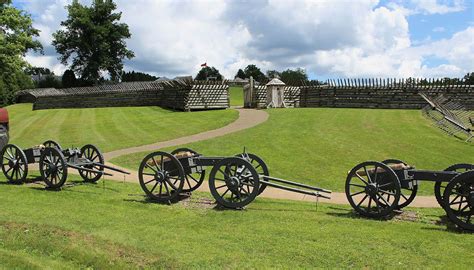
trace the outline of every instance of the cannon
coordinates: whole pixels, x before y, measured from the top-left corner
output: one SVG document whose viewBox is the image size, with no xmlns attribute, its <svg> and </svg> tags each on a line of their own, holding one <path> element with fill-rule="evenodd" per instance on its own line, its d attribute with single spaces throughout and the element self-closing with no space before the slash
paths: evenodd
<svg viewBox="0 0 474 270">
<path fill-rule="evenodd" d="M 160 202 L 170 202 L 174 200 L 182 193 L 191 192 L 197 189 L 204 181 L 207 167 L 211 168 L 208 181 L 209 189 L 216 202 L 223 207 L 234 209 L 241 209 L 250 203 L 269 186 L 288 191 L 329 199 L 330 190 L 320 188 L 278 178 L 271 177 L 267 166 L 261 158 L 254 154 L 244 152 L 238 155 L 229 157 L 206 157 L 191 149 L 185 148 L 180 148 L 169 153 L 160 151 L 151 153 L 144 158 L 140 165 L 138 173 L 140 185 L 147 196 L 152 200 Z"/>
<path fill-rule="evenodd" d="M 103 156 L 99 149 L 95 146 L 90 144 L 84 146 L 80 149 L 76 148 L 62 149 L 60 145 L 55 141 L 49 140 L 40 145 L 27 149 L 22 149 L 13 144 L 9 144 L 4 147 L 1 152 L 2 164 L 2 170 L 9 183 L 16 184 L 22 183 L 26 180 L 28 173 L 28 165 L 38 163 L 41 178 L 49 189 L 59 189 L 65 184 L 68 174 L 68 168 L 72 168 L 77 170 L 84 181 L 92 183 L 96 182 L 104 175 L 112 175 L 103 170 L 106 169 L 126 174 L 130 173 L 105 165 L 105 161 Z"/>
<path fill-rule="evenodd" d="M 356 212 L 363 216 L 371 218 L 385 218 L 397 210 L 407 207 L 415 199 L 419 184 L 423 181 L 430 181 L 435 182 L 434 189 L 435 196 L 439 204 L 445 211 L 449 219 L 459 227 L 468 231 L 474 231 L 474 188 L 474 164 L 455 164 L 442 171 L 419 170 L 400 160 L 390 159 L 382 162 L 368 161 L 358 164 L 347 175 L 345 186 L 345 194 L 350 204 Z"/>
</svg>

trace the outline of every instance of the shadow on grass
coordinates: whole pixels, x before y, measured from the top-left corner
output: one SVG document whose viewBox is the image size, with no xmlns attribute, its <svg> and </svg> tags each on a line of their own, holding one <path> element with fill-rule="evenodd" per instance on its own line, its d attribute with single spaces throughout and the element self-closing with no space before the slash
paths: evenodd
<svg viewBox="0 0 474 270">
<path fill-rule="evenodd" d="M 131 202 L 135 202 L 145 204 L 151 204 L 168 205 L 172 205 L 188 199 L 192 196 L 188 193 L 180 193 L 178 196 L 171 200 L 164 201 L 160 201 L 155 199 L 150 198 L 147 196 L 143 194 L 128 194 L 129 197 L 142 197 L 142 199 L 125 199 L 122 201 Z"/>
</svg>

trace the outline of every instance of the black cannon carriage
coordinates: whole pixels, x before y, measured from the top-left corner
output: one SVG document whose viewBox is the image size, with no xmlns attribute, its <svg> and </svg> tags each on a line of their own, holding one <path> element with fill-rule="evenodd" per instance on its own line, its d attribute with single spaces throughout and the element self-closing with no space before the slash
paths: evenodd
<svg viewBox="0 0 474 270">
<path fill-rule="evenodd" d="M 434 189 L 435 196 L 441 207 L 445 210 L 448 217 L 453 223 L 465 230 L 474 231 L 474 177 L 474 164 L 455 164 L 442 171 L 419 170 L 400 160 L 391 159 L 382 162 L 372 161 L 367 161 L 357 165 L 348 174 L 345 186 L 346 197 L 354 210 L 363 216 L 374 218 L 383 218 L 392 214 L 394 210 L 401 209 L 409 205 L 415 199 L 420 182 L 425 181 L 435 182 Z"/>
<path fill-rule="evenodd" d="M 207 167 L 211 167 L 208 180 L 209 190 L 218 204 L 227 208 L 241 209 L 250 203 L 269 186 L 285 190 L 328 199 L 331 191 L 316 187 L 277 178 L 270 176 L 268 168 L 264 161 L 256 155 L 245 152 L 233 157 L 206 157 L 188 148 L 180 148 L 168 153 L 159 151 L 147 155 L 143 160 L 139 168 L 139 181 L 142 188 L 150 199 L 161 202 L 169 202 L 175 199 L 182 193 L 194 191 L 201 186 L 204 181 Z"/>
<path fill-rule="evenodd" d="M 104 175 L 112 175 L 103 170 L 107 169 L 125 174 L 130 173 L 105 165 L 105 160 L 100 150 L 95 146 L 90 144 L 86 145 L 79 149 L 78 148 L 62 149 L 60 145 L 55 141 L 49 140 L 40 145 L 23 150 L 17 146 L 12 144 L 7 145 L 1 150 L 2 166 L 2 170 L 8 182 L 15 184 L 23 183 L 27 179 L 28 173 L 28 164 L 38 164 L 41 177 L 48 188 L 57 189 L 61 188 L 67 180 L 68 172 L 68 168 L 76 169 L 85 182 L 97 182 Z"/>
</svg>

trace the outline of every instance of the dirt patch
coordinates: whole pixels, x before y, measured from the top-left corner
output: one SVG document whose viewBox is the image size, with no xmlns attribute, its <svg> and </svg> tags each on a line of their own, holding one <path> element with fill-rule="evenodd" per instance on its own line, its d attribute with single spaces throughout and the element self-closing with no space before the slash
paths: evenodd
<svg viewBox="0 0 474 270">
<path fill-rule="evenodd" d="M 413 211 L 400 211 L 399 214 L 398 214 L 394 216 L 394 220 L 408 221 L 415 222 L 419 220 L 420 218 L 417 212 Z"/>
</svg>

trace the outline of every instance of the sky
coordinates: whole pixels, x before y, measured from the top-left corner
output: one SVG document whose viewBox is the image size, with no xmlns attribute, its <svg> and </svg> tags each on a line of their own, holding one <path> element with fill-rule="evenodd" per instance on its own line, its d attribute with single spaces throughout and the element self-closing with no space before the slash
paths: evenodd
<svg viewBox="0 0 474 270">
<path fill-rule="evenodd" d="M 160 76 L 173 77 L 183 75 L 195 75 L 203 62 L 215 67 L 227 78 L 233 78 L 239 69 L 253 63 L 265 71 L 304 68 L 311 79 L 372 77 L 393 78 L 416 77 L 463 77 L 466 73 L 474 71 L 474 0 L 414 0 L 396 1 L 359 0 L 148 0 L 116 0 L 117 7 L 122 14 L 122 22 L 128 23 L 132 37 L 126 41 L 129 49 L 135 52 L 135 58 L 125 61 L 125 71 L 135 70 Z M 44 47 L 44 54 L 30 53 L 25 57 L 32 65 L 50 68 L 58 75 L 62 74 L 67 67 L 59 63 L 57 54 L 52 44 L 52 34 L 60 28 L 60 22 L 67 18 L 66 7 L 72 0 L 14 0 L 13 4 L 31 14 L 35 27 L 41 31 L 39 38 Z M 91 0 L 79 1 L 89 5 Z"/>
</svg>

